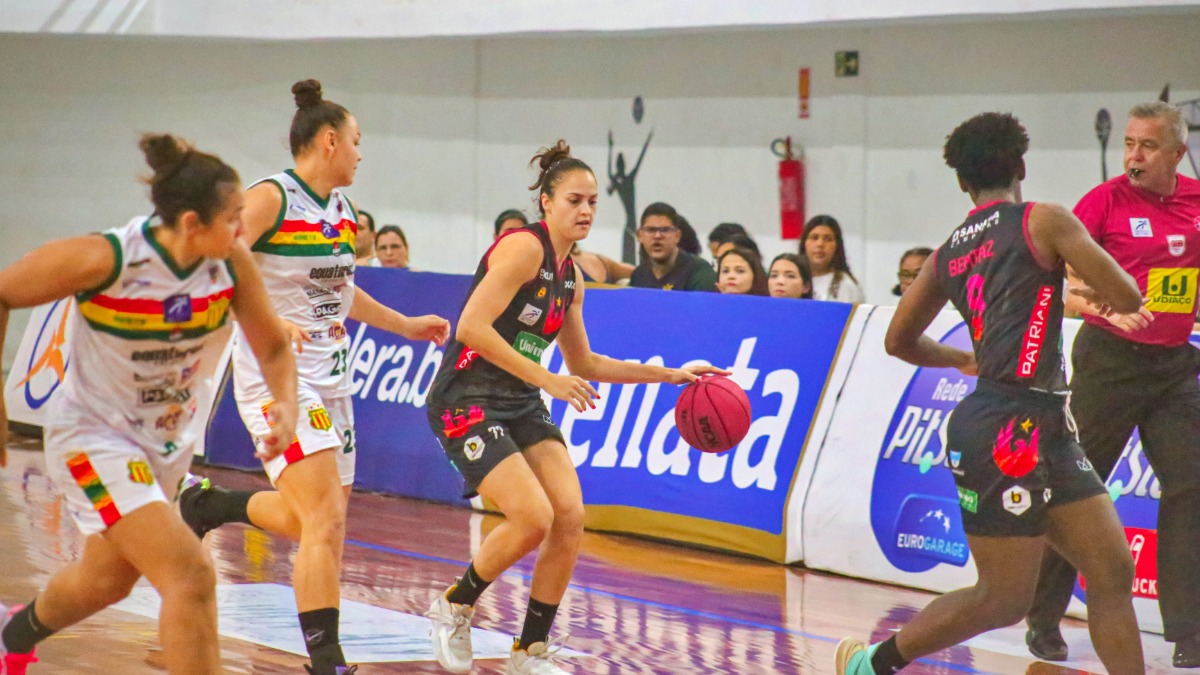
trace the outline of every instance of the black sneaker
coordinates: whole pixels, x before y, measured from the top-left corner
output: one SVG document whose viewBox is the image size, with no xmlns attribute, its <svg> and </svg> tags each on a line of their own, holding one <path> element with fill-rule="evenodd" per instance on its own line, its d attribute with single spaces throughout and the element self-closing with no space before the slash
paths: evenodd
<svg viewBox="0 0 1200 675">
<path fill-rule="evenodd" d="M 1176 668 L 1200 668 L 1200 632 L 1175 643 L 1173 658 L 1173 666 Z"/>
<path fill-rule="evenodd" d="M 1059 628 L 1056 627 L 1050 630 L 1036 630 L 1031 628 L 1026 631 L 1026 643 L 1031 654 L 1042 660 L 1049 661 L 1066 661 L 1068 657 L 1068 648 Z"/>
<path fill-rule="evenodd" d="M 193 476 L 188 477 L 192 480 L 185 479 L 190 485 L 181 491 L 178 498 L 181 517 L 187 525 L 201 541 L 207 532 L 220 526 L 222 522 L 214 522 L 204 517 L 203 510 L 203 504 L 211 492 L 228 492 L 223 489 L 212 485 L 207 477 L 198 480 Z"/>
</svg>

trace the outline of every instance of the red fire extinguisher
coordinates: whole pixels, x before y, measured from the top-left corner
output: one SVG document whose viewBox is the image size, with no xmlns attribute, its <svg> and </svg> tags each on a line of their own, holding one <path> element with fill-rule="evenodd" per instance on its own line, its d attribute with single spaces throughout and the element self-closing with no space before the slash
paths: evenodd
<svg viewBox="0 0 1200 675">
<path fill-rule="evenodd" d="M 793 152 L 791 136 L 773 140 L 770 150 L 780 159 L 778 173 L 780 203 L 781 237 L 785 239 L 797 239 L 801 238 L 805 217 L 805 169 L 802 149 L 798 159 Z"/>
</svg>

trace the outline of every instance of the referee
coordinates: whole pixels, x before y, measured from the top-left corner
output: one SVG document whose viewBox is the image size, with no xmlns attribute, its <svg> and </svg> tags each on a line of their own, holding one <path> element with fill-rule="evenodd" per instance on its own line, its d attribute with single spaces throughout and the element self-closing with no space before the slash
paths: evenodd
<svg viewBox="0 0 1200 675">
<path fill-rule="evenodd" d="M 1200 668 L 1200 382 L 1200 351 L 1188 344 L 1197 311 L 1197 283 L 1200 270 L 1200 182 L 1176 173 L 1186 151 L 1187 127 L 1178 108 L 1158 102 L 1133 106 L 1125 132 L 1124 173 L 1088 192 L 1073 210 L 1095 240 L 1136 280 L 1147 301 L 1138 313 L 1102 318 L 1078 296 L 1069 295 L 1068 307 L 1081 311 L 1085 322 L 1074 343 L 1071 408 L 1078 425 L 1081 443 L 1099 476 L 1108 478 L 1136 426 L 1139 430 L 1144 450 L 1163 487 L 1158 520 L 1159 603 L 1167 641 L 1176 643 L 1172 661 L 1177 668 Z M 1068 651 L 1058 627 L 1074 589 L 1075 569 L 1054 551 L 1046 551 L 1035 600 L 1028 614 L 1027 646 L 1034 655 L 1047 660 L 1066 660 Z"/>
</svg>

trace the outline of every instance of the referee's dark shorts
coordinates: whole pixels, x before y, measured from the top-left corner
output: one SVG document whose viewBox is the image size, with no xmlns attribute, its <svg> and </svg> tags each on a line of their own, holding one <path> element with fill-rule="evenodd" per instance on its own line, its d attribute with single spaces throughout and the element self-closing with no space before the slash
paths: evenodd
<svg viewBox="0 0 1200 675">
<path fill-rule="evenodd" d="M 1135 343 L 1085 323 L 1076 337 L 1072 356 L 1071 409 L 1078 426 L 1081 444 L 1097 473 L 1106 480 L 1118 461 L 1135 427 L 1139 430 L 1144 451 L 1162 486 L 1158 520 L 1159 603 L 1167 641 L 1176 642 L 1200 633 L 1200 380 L 1200 351 L 1190 344 L 1168 347 Z M 1027 618 L 1030 628 L 1042 632 L 1058 626 L 1070 600 L 1076 575 L 1075 570 L 1052 550 L 1046 551 L 1035 599 Z"/>
</svg>

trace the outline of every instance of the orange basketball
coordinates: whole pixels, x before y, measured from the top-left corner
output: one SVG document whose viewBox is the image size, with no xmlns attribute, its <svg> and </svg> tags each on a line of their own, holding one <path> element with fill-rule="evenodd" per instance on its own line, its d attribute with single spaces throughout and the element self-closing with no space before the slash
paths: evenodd
<svg viewBox="0 0 1200 675">
<path fill-rule="evenodd" d="M 706 374 L 684 388 L 678 399 L 675 410 L 676 426 L 682 438 L 691 446 L 704 452 L 722 452 L 735 446 L 745 438 L 752 420 L 750 403 L 744 391 L 735 383 L 723 376 Z"/>
</svg>

